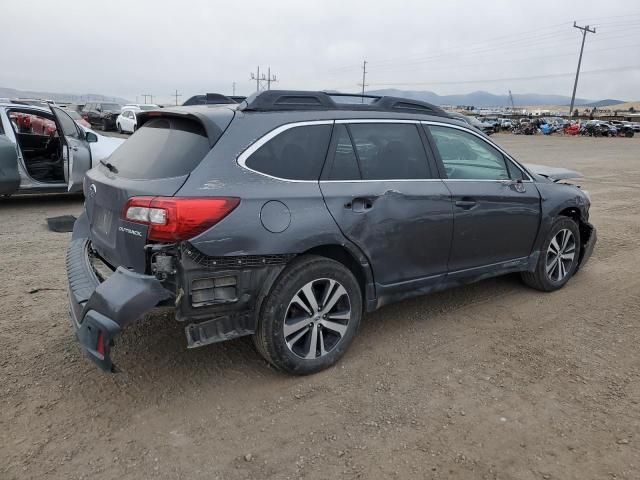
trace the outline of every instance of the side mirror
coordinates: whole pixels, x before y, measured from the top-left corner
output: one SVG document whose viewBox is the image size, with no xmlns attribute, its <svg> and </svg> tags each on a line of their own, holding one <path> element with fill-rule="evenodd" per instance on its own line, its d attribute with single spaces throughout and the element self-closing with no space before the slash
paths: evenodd
<svg viewBox="0 0 640 480">
<path fill-rule="evenodd" d="M 98 142 L 98 137 L 95 133 L 88 131 L 87 131 L 85 135 L 86 140 L 90 143 L 94 143 Z"/>
</svg>

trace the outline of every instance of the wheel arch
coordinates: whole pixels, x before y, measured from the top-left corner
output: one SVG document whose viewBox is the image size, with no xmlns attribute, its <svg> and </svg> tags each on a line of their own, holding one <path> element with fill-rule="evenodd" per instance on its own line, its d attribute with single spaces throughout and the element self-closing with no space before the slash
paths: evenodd
<svg viewBox="0 0 640 480">
<path fill-rule="evenodd" d="M 331 259 L 340 263 L 350 270 L 356 278 L 363 294 L 363 306 L 366 312 L 375 309 L 376 299 L 375 286 L 372 271 L 369 263 L 365 256 L 358 251 L 345 245 L 335 244 L 324 244 L 310 248 L 300 254 L 303 255 L 315 255 Z"/>
</svg>

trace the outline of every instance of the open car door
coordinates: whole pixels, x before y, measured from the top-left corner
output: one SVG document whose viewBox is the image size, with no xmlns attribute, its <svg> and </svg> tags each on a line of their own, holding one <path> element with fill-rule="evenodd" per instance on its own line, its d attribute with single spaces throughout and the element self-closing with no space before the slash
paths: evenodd
<svg viewBox="0 0 640 480">
<path fill-rule="evenodd" d="M 78 192 L 82 190 L 84 175 L 92 166 L 90 147 L 84 132 L 66 112 L 60 108 L 51 106 L 51 109 L 57 120 L 58 125 L 61 129 L 60 138 L 64 137 L 63 156 L 65 180 L 68 183 L 68 192 Z"/>
<path fill-rule="evenodd" d="M 14 193 L 18 188 L 20 184 L 20 179 L 17 162 L 18 160 L 16 145 L 4 135 L 0 134 L 0 195 L 8 195 Z"/>
</svg>

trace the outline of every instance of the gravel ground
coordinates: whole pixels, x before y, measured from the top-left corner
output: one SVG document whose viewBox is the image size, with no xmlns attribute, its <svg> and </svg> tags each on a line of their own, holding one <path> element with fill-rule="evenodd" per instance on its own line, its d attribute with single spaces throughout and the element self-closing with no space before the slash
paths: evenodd
<svg viewBox="0 0 640 480">
<path fill-rule="evenodd" d="M 495 136 L 497 140 L 521 160 L 578 169 L 587 175 L 581 185 L 593 194 L 592 221 L 598 227 L 599 242 L 591 262 L 561 291 L 545 295 L 527 288 L 513 275 L 391 305 L 367 317 L 351 349 L 337 366 L 314 376 L 296 379 L 275 372 L 259 358 L 247 338 L 187 351 L 182 327 L 168 316 L 154 316 L 129 327 L 118 341 L 114 357 L 124 373 L 104 375 L 81 355 L 67 318 L 64 254 L 70 235 L 48 232 L 45 217 L 81 213 L 82 199 L 65 197 L 13 198 L 0 201 L 0 312 L 0 479 L 32 478 L 167 479 L 345 478 L 584 479 L 640 478 L 639 260 L 640 256 L 640 139 Z"/>
</svg>

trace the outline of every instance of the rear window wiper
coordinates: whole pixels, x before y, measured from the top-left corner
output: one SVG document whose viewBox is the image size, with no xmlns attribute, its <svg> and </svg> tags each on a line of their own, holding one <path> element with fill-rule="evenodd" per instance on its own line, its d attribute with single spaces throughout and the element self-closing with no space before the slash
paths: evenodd
<svg viewBox="0 0 640 480">
<path fill-rule="evenodd" d="M 111 171 L 112 173 L 116 174 L 118 173 L 118 169 L 111 163 L 107 161 L 101 159 L 99 162 L 101 164 Z"/>
</svg>

